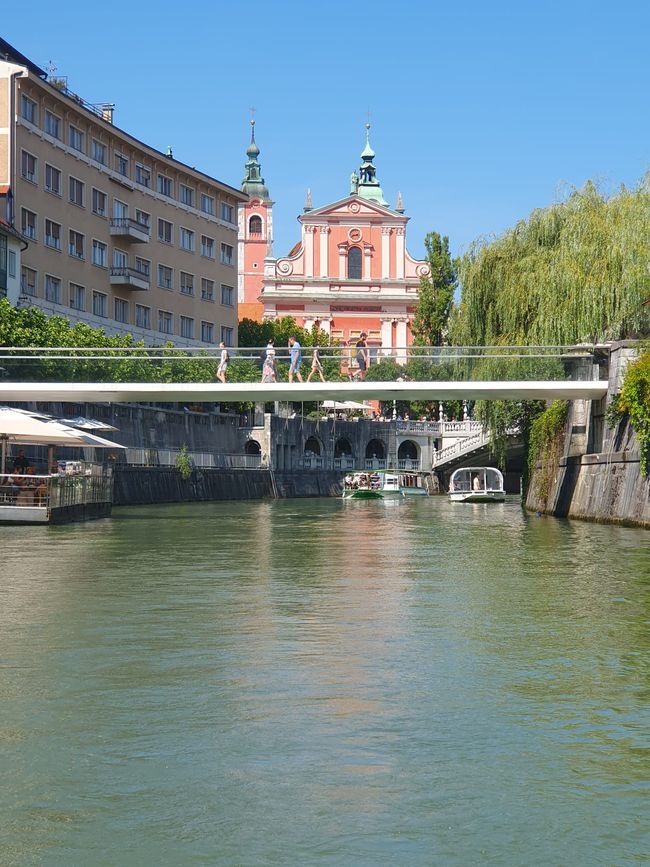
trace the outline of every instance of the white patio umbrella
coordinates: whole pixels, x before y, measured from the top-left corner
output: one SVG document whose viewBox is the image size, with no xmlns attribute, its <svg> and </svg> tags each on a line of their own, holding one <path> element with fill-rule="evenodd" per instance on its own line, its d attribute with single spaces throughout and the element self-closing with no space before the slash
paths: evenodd
<svg viewBox="0 0 650 867">
<path fill-rule="evenodd" d="M 121 449 L 126 447 L 114 442 L 63 424 L 43 416 L 12 408 L 0 407 L 0 440 L 2 445 L 0 465 L 4 473 L 7 443 L 72 446 Z"/>
<path fill-rule="evenodd" d="M 62 424 L 79 429 L 94 431 L 115 431 L 119 429 L 107 423 L 97 420 L 81 416 L 70 419 L 61 418 L 57 420 Z"/>
</svg>

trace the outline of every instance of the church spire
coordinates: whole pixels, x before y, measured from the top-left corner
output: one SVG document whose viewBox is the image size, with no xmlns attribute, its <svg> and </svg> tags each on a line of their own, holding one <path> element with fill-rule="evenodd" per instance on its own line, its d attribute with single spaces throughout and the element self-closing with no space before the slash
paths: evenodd
<svg viewBox="0 0 650 867">
<path fill-rule="evenodd" d="M 256 196 L 262 199 L 269 199 L 269 193 L 261 173 L 261 166 L 258 159 L 260 150 L 255 140 L 255 119 L 251 116 L 251 141 L 246 151 L 247 159 L 245 166 L 246 174 L 241 185 L 241 189 L 251 197 Z"/>
<path fill-rule="evenodd" d="M 375 153 L 370 144 L 369 137 L 370 123 L 366 122 L 366 143 L 361 155 L 362 163 L 359 172 L 359 177 L 357 194 L 361 197 L 387 207 L 389 205 L 384 198 L 383 192 L 376 176 L 376 168 L 373 162 L 375 157 Z"/>
</svg>

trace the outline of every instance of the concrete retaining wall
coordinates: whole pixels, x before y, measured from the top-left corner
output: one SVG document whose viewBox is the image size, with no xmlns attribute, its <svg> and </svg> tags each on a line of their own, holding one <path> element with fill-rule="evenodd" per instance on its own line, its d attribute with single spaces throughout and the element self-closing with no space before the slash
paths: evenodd
<svg viewBox="0 0 650 867">
<path fill-rule="evenodd" d="M 334 472 L 287 472 L 274 475 L 268 470 L 239 470 L 195 469 L 190 478 L 184 481 L 176 468 L 158 467 L 126 467 L 118 465 L 115 469 L 114 505 L 129 505 L 180 502 L 260 499 L 268 498 L 340 496 L 343 474 Z"/>
<path fill-rule="evenodd" d="M 539 476 L 545 469 L 539 464 L 532 476 L 526 500 L 526 508 L 560 517 L 567 517 L 650 528 L 650 478 L 641 475 L 639 444 L 633 430 L 628 422 L 621 422 L 614 428 L 608 428 L 604 415 L 606 406 L 619 391 L 627 362 L 636 355 L 634 349 L 622 344 L 611 352 L 610 387 L 606 401 L 575 401 L 570 404 L 565 433 L 562 456 L 552 471 L 546 501 L 539 494 Z"/>
</svg>

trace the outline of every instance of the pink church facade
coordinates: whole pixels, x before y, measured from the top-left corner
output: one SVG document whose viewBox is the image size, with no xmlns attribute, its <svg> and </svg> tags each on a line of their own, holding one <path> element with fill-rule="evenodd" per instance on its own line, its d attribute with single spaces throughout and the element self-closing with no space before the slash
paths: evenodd
<svg viewBox="0 0 650 867">
<path fill-rule="evenodd" d="M 275 258 L 266 252 L 261 276 L 259 266 L 263 239 L 251 238 L 251 219 L 256 215 L 270 219 L 270 202 L 262 214 L 264 202 L 260 197 L 240 207 L 240 239 L 244 232 L 241 300 L 247 309 L 251 301 L 261 304 L 262 318 L 292 316 L 303 328 L 310 329 L 316 325 L 329 334 L 332 342 L 348 343 L 357 339 L 363 330 L 367 333 L 370 347 L 381 348 L 385 354 L 412 344 L 410 324 L 416 307 L 420 278 L 429 274 L 428 262 L 414 259 L 406 249 L 406 228 L 409 218 L 404 215 L 399 197 L 396 210 L 388 207 L 376 176 L 373 153 L 367 140 L 359 173 L 354 172 L 350 180 L 350 194 L 339 201 L 313 210 L 308 204 L 300 218 L 301 238 L 287 257 Z M 267 252 L 269 236 L 268 221 L 264 229 Z M 258 221 L 253 219 L 254 228 L 259 229 Z"/>
</svg>

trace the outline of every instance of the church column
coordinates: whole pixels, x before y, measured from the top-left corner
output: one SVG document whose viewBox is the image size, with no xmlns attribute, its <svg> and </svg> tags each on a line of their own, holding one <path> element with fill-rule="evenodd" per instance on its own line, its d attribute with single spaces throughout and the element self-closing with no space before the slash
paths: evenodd
<svg viewBox="0 0 650 867">
<path fill-rule="evenodd" d="M 328 239 L 331 230 L 329 226 L 319 226 L 320 240 L 320 277 L 328 277 Z"/>
<path fill-rule="evenodd" d="M 396 337 L 396 346 L 399 347 L 396 360 L 400 363 L 406 363 L 408 357 L 405 348 L 407 344 L 407 322 L 405 317 L 397 318 Z"/>
<path fill-rule="evenodd" d="M 381 273 L 382 279 L 390 279 L 390 243 L 391 227 L 382 227 L 382 247 L 381 254 L 382 258 Z"/>
<path fill-rule="evenodd" d="M 405 263 L 405 230 L 402 226 L 395 229 L 396 239 L 396 270 L 395 275 L 397 279 L 404 279 Z"/>
<path fill-rule="evenodd" d="M 307 225 L 304 228 L 305 269 L 305 277 L 314 277 L 314 251 L 313 247 L 315 226 Z"/>
<path fill-rule="evenodd" d="M 381 332 L 382 354 L 387 355 L 391 354 L 392 348 L 392 317 L 381 319 Z"/>
<path fill-rule="evenodd" d="M 339 279 L 344 280 L 346 277 L 347 254 L 347 250 L 348 246 L 347 243 L 342 243 L 338 245 L 339 259 Z"/>
<path fill-rule="evenodd" d="M 373 248 L 371 244 L 364 244 L 363 279 L 369 282 L 371 279 L 371 272 L 372 256 Z"/>
</svg>

